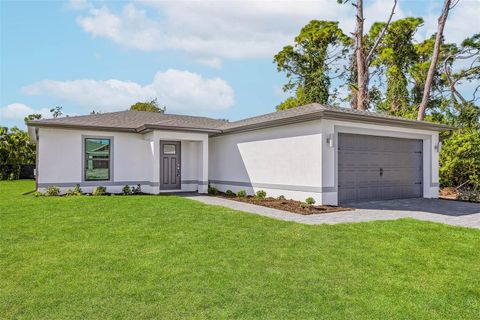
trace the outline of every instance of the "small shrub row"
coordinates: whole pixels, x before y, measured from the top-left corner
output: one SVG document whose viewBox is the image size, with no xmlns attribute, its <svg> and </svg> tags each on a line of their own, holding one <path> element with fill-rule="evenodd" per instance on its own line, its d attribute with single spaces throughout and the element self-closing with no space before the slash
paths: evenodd
<svg viewBox="0 0 480 320">
<path fill-rule="evenodd" d="M 140 194 L 142 193 L 141 186 L 139 183 L 135 188 L 134 186 L 130 187 L 129 185 L 125 185 L 122 189 L 123 196 L 124 195 L 135 195 Z"/>
<path fill-rule="evenodd" d="M 34 194 L 35 197 L 44 196 L 60 196 L 60 188 L 56 186 L 49 186 L 43 194 L 37 191 Z M 137 195 L 142 193 L 141 186 L 139 183 L 136 187 L 134 186 L 131 187 L 127 185 L 123 186 L 122 193 L 125 195 Z M 79 196 L 83 194 L 83 192 L 79 184 L 76 184 L 73 190 L 69 188 L 65 192 L 64 196 Z M 102 196 L 107 194 L 106 187 L 102 186 L 98 186 L 93 189 L 92 196 Z"/>
</svg>

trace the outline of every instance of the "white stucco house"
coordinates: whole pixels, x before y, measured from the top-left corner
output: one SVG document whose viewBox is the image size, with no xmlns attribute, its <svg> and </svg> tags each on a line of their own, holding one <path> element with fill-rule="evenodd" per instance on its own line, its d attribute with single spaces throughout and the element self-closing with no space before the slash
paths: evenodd
<svg viewBox="0 0 480 320">
<path fill-rule="evenodd" d="M 78 183 L 84 191 L 91 192 L 95 186 L 105 186 L 108 192 L 121 192 L 122 186 L 140 184 L 143 192 L 150 193 L 192 191 L 206 193 L 209 184 L 223 191 L 230 189 L 235 192 L 244 189 L 250 194 L 262 189 L 270 196 L 280 196 L 300 200 L 312 196 L 318 203 L 335 205 L 344 202 L 419 197 L 436 198 L 438 194 L 438 173 L 439 131 L 453 129 L 444 125 L 400 118 L 361 111 L 312 104 L 233 122 L 200 117 L 133 111 L 118 112 L 32 121 L 28 122 L 30 136 L 37 146 L 37 167 L 36 172 L 37 188 L 42 191 L 49 186 L 59 186 L 63 192 Z"/>
</svg>

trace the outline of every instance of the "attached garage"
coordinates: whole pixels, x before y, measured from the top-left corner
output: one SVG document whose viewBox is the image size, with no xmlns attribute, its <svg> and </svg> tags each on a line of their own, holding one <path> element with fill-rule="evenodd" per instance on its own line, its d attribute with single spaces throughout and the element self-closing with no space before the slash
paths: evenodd
<svg viewBox="0 0 480 320">
<path fill-rule="evenodd" d="M 423 196 L 423 141 L 419 139 L 394 138 L 390 137 L 354 134 L 339 133 L 338 138 L 338 202 L 343 202 L 400 199 L 405 198 L 417 198 Z"/>
</svg>

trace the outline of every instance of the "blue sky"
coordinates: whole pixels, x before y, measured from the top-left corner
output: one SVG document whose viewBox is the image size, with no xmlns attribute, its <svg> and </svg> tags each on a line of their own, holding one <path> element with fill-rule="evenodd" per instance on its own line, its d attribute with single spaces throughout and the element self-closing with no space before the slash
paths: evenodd
<svg viewBox="0 0 480 320">
<path fill-rule="evenodd" d="M 338 5 L 335 0 L 299 1 L 132 1 L 90 1 L 79 0 L 70 2 L 52 1 L 1 1 L 0 11 L 0 65 L 0 125 L 23 127 L 23 116 L 34 112 L 48 115 L 48 109 L 54 106 L 62 106 L 66 115 L 88 114 L 92 110 L 107 112 L 127 109 L 133 102 L 157 97 L 160 103 L 166 105 L 169 113 L 202 115 L 233 120 L 274 111 L 274 107 L 287 96 L 280 90 L 285 80 L 284 76 L 277 72 L 272 60 L 273 55 L 292 40 L 302 26 L 312 19 L 338 20 L 345 31 L 353 30 L 353 9 L 348 5 Z M 458 41 L 480 30 L 475 18 L 480 17 L 480 2 L 476 0 L 461 0 L 447 23 L 446 32 L 447 41 Z M 400 1 L 395 17 L 399 18 L 412 15 L 425 17 L 425 25 L 419 33 L 420 37 L 434 32 L 442 0 L 425 1 Z M 374 21 L 386 18 L 392 1 L 373 0 L 366 2 L 367 27 Z"/>
</svg>

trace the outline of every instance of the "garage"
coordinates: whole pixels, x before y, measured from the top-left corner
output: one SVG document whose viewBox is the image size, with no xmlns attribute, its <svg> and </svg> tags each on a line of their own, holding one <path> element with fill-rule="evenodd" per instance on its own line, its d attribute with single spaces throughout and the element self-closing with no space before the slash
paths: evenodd
<svg viewBox="0 0 480 320">
<path fill-rule="evenodd" d="M 357 134 L 338 133 L 338 199 L 339 203 L 366 201 L 399 199 L 406 198 L 415 198 L 423 196 L 423 141 L 419 139 L 409 139 Z"/>
</svg>

